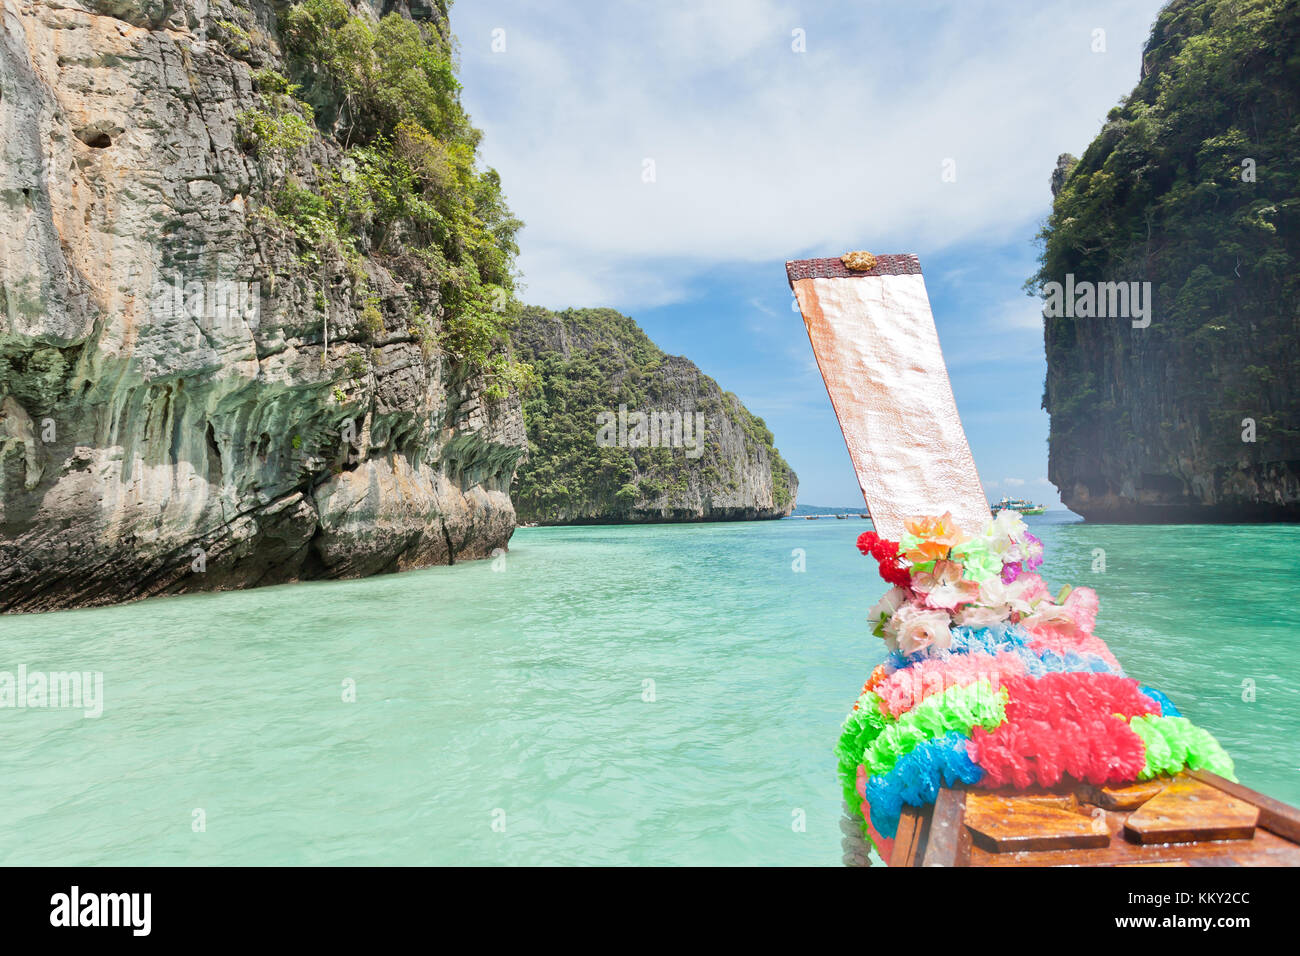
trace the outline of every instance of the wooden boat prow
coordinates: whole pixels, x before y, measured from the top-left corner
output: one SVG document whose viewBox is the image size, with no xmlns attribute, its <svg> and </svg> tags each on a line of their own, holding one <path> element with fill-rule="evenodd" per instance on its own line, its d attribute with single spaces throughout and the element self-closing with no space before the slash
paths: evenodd
<svg viewBox="0 0 1300 956">
<path fill-rule="evenodd" d="M 898 538 L 908 516 L 949 512 L 959 528 L 978 529 L 991 514 L 957 410 L 917 256 L 852 253 L 840 258 L 787 261 L 787 273 L 876 530 L 887 538 Z M 1073 783 L 1038 791 L 992 791 L 975 788 L 941 789 L 934 805 L 904 808 L 887 862 L 896 866 L 1207 866 L 1300 865 L 1300 811 L 1204 770 L 1183 772 L 1175 776 L 1108 789 Z M 854 847 L 849 858 L 865 863 L 867 854 Z"/>
<path fill-rule="evenodd" d="M 1175 777 L 1115 788 L 1096 788 L 1085 785 L 1065 786 L 1042 792 L 1000 792 L 961 788 L 943 789 L 932 807 L 904 807 L 888 863 L 892 866 L 914 867 L 925 866 L 1300 866 L 1300 811 L 1214 774 L 1202 771 L 1185 771 Z"/>
</svg>

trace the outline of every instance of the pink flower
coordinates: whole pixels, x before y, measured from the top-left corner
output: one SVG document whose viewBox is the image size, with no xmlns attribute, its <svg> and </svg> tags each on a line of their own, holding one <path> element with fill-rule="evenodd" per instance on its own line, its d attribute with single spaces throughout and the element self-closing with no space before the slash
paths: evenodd
<svg viewBox="0 0 1300 956">
<path fill-rule="evenodd" d="M 1003 650 L 994 656 L 984 652 L 950 655 L 940 658 L 922 658 L 895 672 L 877 685 L 876 692 L 879 696 L 881 712 L 896 717 L 912 709 L 923 700 L 948 688 L 967 685 L 982 680 L 989 681 L 994 689 L 999 688 L 1006 677 L 1026 673 L 1025 663 L 1015 654 Z"/>
<path fill-rule="evenodd" d="M 922 596 L 929 607 L 937 609 L 954 610 L 961 604 L 974 602 L 978 597 L 978 584 L 962 578 L 962 566 L 958 563 L 946 560 L 936 561 L 933 571 L 914 574 L 912 580 L 912 589 Z"/>
<path fill-rule="evenodd" d="M 1072 616 L 1079 630 L 1085 633 L 1091 633 L 1094 629 L 1099 607 L 1099 600 L 1095 591 L 1087 587 L 1076 587 L 1068 595 L 1063 605 L 1064 609 Z"/>
<path fill-rule="evenodd" d="M 1083 587 L 1071 590 L 1063 604 L 1059 605 L 1049 599 L 1038 602 L 1030 614 L 1022 618 L 1021 623 L 1032 630 L 1047 635 L 1054 634 L 1066 637 L 1089 635 L 1095 623 L 1099 603 L 1096 593 L 1090 588 Z"/>
<path fill-rule="evenodd" d="M 1032 613 L 1021 618 L 1020 624 L 1036 633 L 1073 636 L 1078 634 L 1078 629 L 1074 618 L 1066 608 L 1048 601 L 1037 604 Z"/>
<path fill-rule="evenodd" d="M 1037 569 L 1042 564 L 1044 549 L 1042 542 L 1033 534 L 1026 531 L 1023 536 L 1024 544 L 1022 550 L 1026 567 L 1031 570 Z"/>
<path fill-rule="evenodd" d="M 1033 604 L 1038 601 L 1051 598 L 1051 594 L 1046 584 L 1039 575 L 1028 573 L 1021 573 L 1015 581 L 1007 585 L 1008 591 L 1015 599 Z"/>
<path fill-rule="evenodd" d="M 926 592 L 938 586 L 954 584 L 961 579 L 962 569 L 961 565 L 956 562 L 948 560 L 939 560 L 934 563 L 932 571 L 913 574 L 913 589 L 919 592 Z"/>
<path fill-rule="evenodd" d="M 939 585 L 924 595 L 926 604 L 932 608 L 953 611 L 963 604 L 969 604 L 978 598 L 978 586 L 975 582 L 964 581 L 953 585 Z"/>
</svg>

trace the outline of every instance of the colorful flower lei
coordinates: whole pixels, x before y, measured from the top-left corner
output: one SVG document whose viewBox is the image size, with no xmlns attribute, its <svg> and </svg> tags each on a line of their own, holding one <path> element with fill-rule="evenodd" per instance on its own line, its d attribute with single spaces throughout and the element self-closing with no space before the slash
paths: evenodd
<svg viewBox="0 0 1300 956">
<path fill-rule="evenodd" d="M 1067 781 L 1114 785 L 1201 767 L 1235 780 L 1232 761 L 1212 736 L 1183 718 L 1166 696 L 1127 677 L 1103 641 L 1092 633 L 1098 610 L 1098 597 L 1089 587 L 1065 588 L 1054 598 L 1036 571 L 1043 561 L 1043 546 L 1016 512 L 1003 511 L 976 535 L 965 534 L 948 515 L 909 519 L 897 543 L 867 531 L 857 539 L 858 550 L 876 560 L 881 578 L 892 586 L 867 615 L 873 633 L 887 643 L 888 657 L 872 673 L 846 721 L 836 751 L 846 799 L 861 812 L 866 830 L 882 856 L 889 849 L 903 805 L 921 806 L 934 801 L 940 787 L 959 784 L 996 788 L 1052 787 Z"/>
</svg>

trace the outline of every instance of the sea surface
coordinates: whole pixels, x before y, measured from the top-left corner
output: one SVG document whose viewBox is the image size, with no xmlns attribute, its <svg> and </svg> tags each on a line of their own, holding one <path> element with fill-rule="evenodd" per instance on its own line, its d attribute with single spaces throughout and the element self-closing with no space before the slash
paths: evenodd
<svg viewBox="0 0 1300 956">
<path fill-rule="evenodd" d="M 842 807 L 832 751 L 842 719 L 883 650 L 863 620 L 884 587 L 853 544 L 868 522 L 854 518 L 695 525 L 520 529 L 505 558 L 367 579 L 158 599 L 110 608 L 0 618 L 0 671 L 102 671 L 103 716 L 66 709 L 0 709 L 0 864 L 841 864 Z M 1300 526 L 1091 526 L 1063 512 L 1027 519 L 1048 547 L 1044 573 L 1051 585 L 1087 584 L 1102 596 L 1098 629 L 1131 675 L 1162 690 L 1229 749 L 1244 784 L 1300 804 Z"/>
</svg>

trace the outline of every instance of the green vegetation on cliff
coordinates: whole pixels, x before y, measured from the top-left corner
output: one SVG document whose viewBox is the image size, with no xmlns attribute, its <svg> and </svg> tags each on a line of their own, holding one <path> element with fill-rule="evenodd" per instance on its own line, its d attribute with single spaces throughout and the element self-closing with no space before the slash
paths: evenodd
<svg viewBox="0 0 1300 956">
<path fill-rule="evenodd" d="M 525 384 L 529 371 L 508 362 L 501 348 L 520 308 L 513 296 L 515 235 L 521 223 L 508 212 L 496 171 L 475 169 L 480 135 L 461 106 L 447 18 L 418 22 L 392 11 L 377 21 L 354 13 L 342 0 L 305 0 L 290 7 L 280 18 L 290 79 L 266 68 L 254 76 L 264 107 L 241 116 L 241 127 L 251 148 L 285 163 L 286 173 L 275 187 L 268 213 L 295 233 L 307 264 L 317 263 L 322 252 L 334 252 L 353 264 L 355 296 L 376 335 L 383 329 L 359 261 L 361 253 L 386 260 L 421 298 L 441 306 L 440 330 L 435 334 L 429 317 L 415 313 L 410 320 L 411 333 L 443 348 L 452 358 L 489 373 L 489 397 L 502 398 L 507 387 Z M 331 170 L 315 165 L 311 183 L 297 175 L 291 162 L 310 146 L 310 122 L 344 148 L 343 162 Z"/>
<path fill-rule="evenodd" d="M 547 522 L 775 517 L 788 512 L 794 501 L 798 480 L 773 445 L 773 436 L 765 423 L 686 359 L 665 355 L 630 318 L 611 309 L 571 309 L 557 313 L 529 306 L 513 336 L 515 352 L 536 370 L 541 385 L 524 404 L 529 444 L 528 460 L 518 469 L 512 496 L 521 520 Z M 631 447 L 597 441 L 601 413 L 616 418 L 622 405 L 630 412 L 703 413 L 704 431 L 701 449 L 690 455 L 685 447 Z"/>
<path fill-rule="evenodd" d="M 1108 494 L 1210 503 L 1235 495 L 1263 494 L 1264 472 L 1296 457 L 1300 436 L 1300 307 L 1300 8 L 1291 0 L 1174 0 L 1160 12 L 1145 50 L 1141 78 L 1076 164 L 1061 167 L 1052 214 L 1042 232 L 1041 267 L 1030 286 L 1065 281 L 1152 282 L 1153 310 L 1151 326 L 1138 330 L 1122 319 L 1048 317 L 1045 334 L 1049 370 L 1044 405 L 1051 415 L 1051 476 L 1067 496 L 1079 484 L 1094 498 Z M 1248 444 L 1240 438 L 1246 417 L 1257 422 L 1258 440 Z M 1224 487 L 1233 468 L 1252 473 L 1234 490 Z"/>
</svg>

